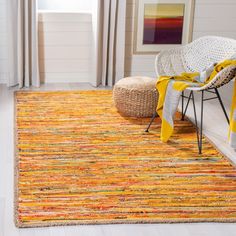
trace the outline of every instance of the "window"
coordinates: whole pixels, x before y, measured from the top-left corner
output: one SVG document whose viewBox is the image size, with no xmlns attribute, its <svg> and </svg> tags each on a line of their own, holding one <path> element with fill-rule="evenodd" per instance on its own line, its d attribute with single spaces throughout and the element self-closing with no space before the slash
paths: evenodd
<svg viewBox="0 0 236 236">
<path fill-rule="evenodd" d="M 93 0 L 85 0 L 87 1 L 81 0 L 38 0 L 38 9 L 41 10 L 53 11 L 74 12 L 91 12 L 92 10 L 92 4 Z"/>
</svg>

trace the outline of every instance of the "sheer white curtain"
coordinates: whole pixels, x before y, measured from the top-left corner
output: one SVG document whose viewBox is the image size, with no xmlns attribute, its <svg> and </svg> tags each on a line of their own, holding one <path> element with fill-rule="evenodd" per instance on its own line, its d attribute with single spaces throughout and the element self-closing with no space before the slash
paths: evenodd
<svg viewBox="0 0 236 236">
<path fill-rule="evenodd" d="M 38 55 L 38 35 L 37 12 L 37 0 L 7 0 L 8 7 L 7 13 L 8 33 L 8 57 L 9 73 L 8 86 L 13 86 L 18 84 L 20 88 L 24 87 L 35 86 L 40 86 L 39 66 Z"/>
<path fill-rule="evenodd" d="M 97 85 L 101 84 L 105 86 L 111 86 L 115 84 L 115 82 L 122 78 L 124 75 L 125 46 L 125 29 L 126 7 L 126 0 L 104 0 L 98 2 L 98 18 L 97 16 L 98 24 L 98 28 L 97 32 L 98 36 L 97 38 L 98 42 L 97 49 L 97 58 L 95 68 L 97 80 Z"/>
</svg>

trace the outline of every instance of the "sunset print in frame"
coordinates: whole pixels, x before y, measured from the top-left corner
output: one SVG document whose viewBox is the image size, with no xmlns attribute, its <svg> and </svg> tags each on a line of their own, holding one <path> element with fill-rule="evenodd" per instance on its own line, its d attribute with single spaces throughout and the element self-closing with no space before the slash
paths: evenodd
<svg viewBox="0 0 236 236">
<path fill-rule="evenodd" d="M 135 29 L 135 33 L 134 37 L 135 41 L 134 46 L 134 53 L 155 53 L 171 48 L 189 43 L 191 41 L 192 33 L 193 16 L 194 6 L 194 0 L 137 0 L 136 3 Z"/>
</svg>

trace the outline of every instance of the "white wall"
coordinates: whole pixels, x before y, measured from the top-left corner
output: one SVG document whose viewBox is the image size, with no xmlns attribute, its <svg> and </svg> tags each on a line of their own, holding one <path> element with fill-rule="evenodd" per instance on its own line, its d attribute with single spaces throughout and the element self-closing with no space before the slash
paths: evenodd
<svg viewBox="0 0 236 236">
<path fill-rule="evenodd" d="M 47 83 L 60 82 L 89 82 L 91 78 L 91 65 L 92 59 L 91 55 L 92 31 L 92 15 L 87 13 L 47 13 L 39 13 L 39 45 L 40 71 L 41 79 Z"/>
<path fill-rule="evenodd" d="M 85 12 L 91 12 L 92 10 L 92 8 L 93 0 L 38 0 L 38 6 L 39 10 L 61 11 L 68 11 Z"/>
<path fill-rule="evenodd" d="M 206 35 L 215 35 L 229 37 L 236 39 L 236 0 L 196 0 L 193 34 L 193 39 Z M 133 55 L 133 35 L 135 11 L 135 0 L 127 0 L 126 31 L 126 51 L 125 66 L 126 76 L 135 75 L 144 75 L 148 76 L 155 77 L 154 66 L 155 55 Z"/>
<path fill-rule="evenodd" d="M 7 74 L 7 37 L 6 16 L 6 1 L 8 0 L 0 0 L 0 83 L 4 83 L 6 82 Z"/>
</svg>

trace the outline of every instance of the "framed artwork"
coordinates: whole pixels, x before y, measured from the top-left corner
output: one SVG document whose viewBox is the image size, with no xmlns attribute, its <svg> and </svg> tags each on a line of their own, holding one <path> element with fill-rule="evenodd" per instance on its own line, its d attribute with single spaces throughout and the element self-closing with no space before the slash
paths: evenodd
<svg viewBox="0 0 236 236">
<path fill-rule="evenodd" d="M 192 37 L 193 18 L 194 10 L 194 0 L 136 0 L 135 30 L 134 33 L 134 53 L 156 53 L 166 49 L 172 48 L 176 46 L 186 44 L 191 41 Z"/>
</svg>

